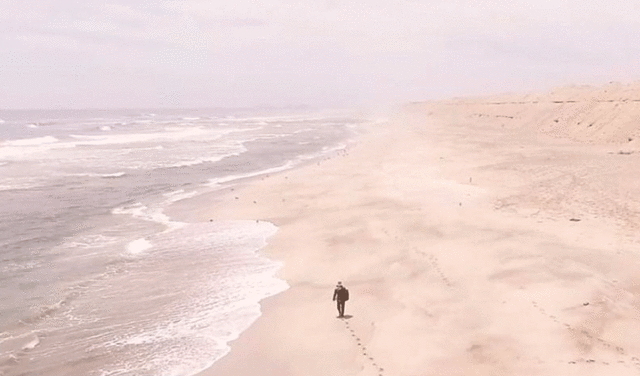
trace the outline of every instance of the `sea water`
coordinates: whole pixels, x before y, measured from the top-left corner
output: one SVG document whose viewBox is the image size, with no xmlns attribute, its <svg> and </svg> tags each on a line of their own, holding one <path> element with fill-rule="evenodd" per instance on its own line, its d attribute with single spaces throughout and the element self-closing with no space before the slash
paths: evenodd
<svg viewBox="0 0 640 376">
<path fill-rule="evenodd" d="M 260 255 L 259 251 L 278 229 L 272 224 L 258 220 L 181 223 L 167 216 L 162 210 L 173 202 L 198 195 L 244 179 L 287 169 L 314 158 L 320 158 L 347 146 L 359 121 L 343 114 L 262 114 L 256 111 L 186 110 L 133 111 L 0 111 L 0 367 L 0 375 L 164 375 L 168 376 L 193 375 L 228 353 L 229 344 L 260 315 L 259 300 L 287 289 L 287 283 L 273 276 L 281 265 Z"/>
</svg>

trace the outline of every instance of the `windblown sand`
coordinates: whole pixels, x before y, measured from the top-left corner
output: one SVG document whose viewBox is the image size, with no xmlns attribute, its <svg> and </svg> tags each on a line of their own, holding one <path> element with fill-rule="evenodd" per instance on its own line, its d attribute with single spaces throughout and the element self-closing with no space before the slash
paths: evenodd
<svg viewBox="0 0 640 376">
<path fill-rule="evenodd" d="M 270 258 L 285 262 L 280 274 L 292 288 L 263 302 L 263 316 L 231 346 L 233 351 L 202 375 L 272 375 L 276 376 L 351 375 L 637 375 L 640 371 L 640 246 L 640 149 L 640 86 L 610 85 L 604 88 L 567 88 L 550 94 L 467 99 L 407 105 L 386 124 L 373 126 L 355 147 L 317 164 L 271 176 L 205 201 L 181 203 L 183 212 L 197 208 L 194 220 L 227 219 L 258 219 L 272 222 L 281 228 L 264 251 Z M 346 306 L 347 319 L 338 319 L 331 292 L 339 279 L 350 289 L 351 299 Z"/>
</svg>

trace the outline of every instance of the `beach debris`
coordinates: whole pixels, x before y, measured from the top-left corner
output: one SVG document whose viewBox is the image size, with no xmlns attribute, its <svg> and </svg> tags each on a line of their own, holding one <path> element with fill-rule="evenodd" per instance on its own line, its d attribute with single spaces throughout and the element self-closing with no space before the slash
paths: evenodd
<svg viewBox="0 0 640 376">
<path fill-rule="evenodd" d="M 583 306 L 588 306 L 589 304 L 589 302 L 585 302 L 584 304 L 583 302 Z"/>
<path fill-rule="evenodd" d="M 577 218 L 570 218 L 569 220 L 573 222 L 578 222 L 582 220 L 578 218 Z"/>
</svg>

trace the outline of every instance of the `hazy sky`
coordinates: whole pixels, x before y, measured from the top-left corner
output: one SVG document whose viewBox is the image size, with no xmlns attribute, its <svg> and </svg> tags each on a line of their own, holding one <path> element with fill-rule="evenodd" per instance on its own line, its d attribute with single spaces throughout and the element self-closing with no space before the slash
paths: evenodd
<svg viewBox="0 0 640 376">
<path fill-rule="evenodd" d="M 480 1 L 466 0 L 371 0 L 367 1 L 337 0 L 172 0 L 168 1 L 20 0 L 0 0 L 0 108 L 171 107 L 200 107 L 307 104 L 324 106 L 363 105 L 482 93 L 538 89 L 567 84 L 634 80 L 640 77 L 640 1 L 548 0 Z"/>
</svg>

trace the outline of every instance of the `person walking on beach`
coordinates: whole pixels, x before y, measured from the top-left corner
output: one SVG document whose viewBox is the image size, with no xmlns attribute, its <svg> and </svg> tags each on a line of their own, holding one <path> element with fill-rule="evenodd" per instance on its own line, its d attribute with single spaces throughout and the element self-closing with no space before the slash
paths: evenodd
<svg viewBox="0 0 640 376">
<path fill-rule="evenodd" d="M 337 301 L 337 308 L 339 313 L 338 318 L 343 318 L 344 316 L 345 303 L 349 298 L 349 291 L 341 284 L 343 283 L 339 281 L 334 291 L 333 297 L 333 301 Z"/>
</svg>

